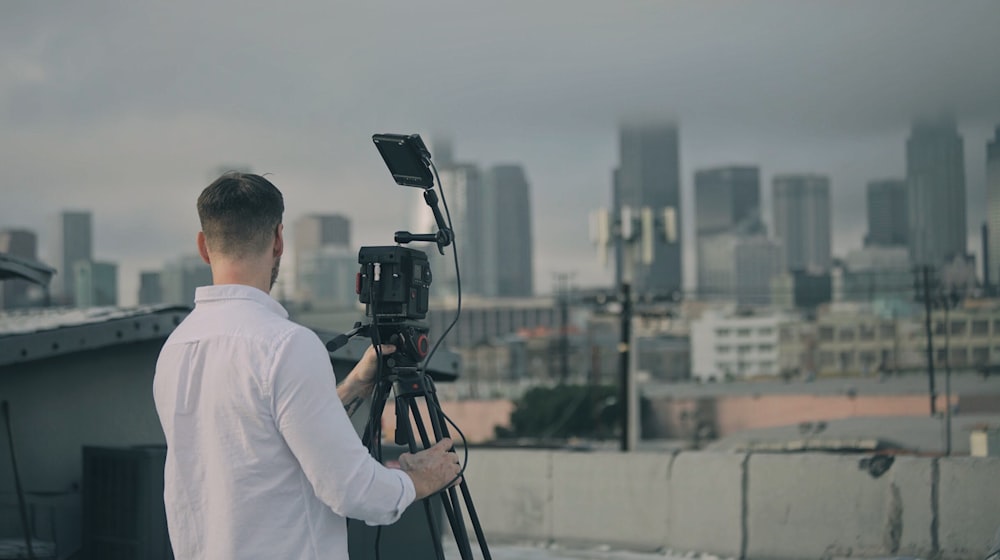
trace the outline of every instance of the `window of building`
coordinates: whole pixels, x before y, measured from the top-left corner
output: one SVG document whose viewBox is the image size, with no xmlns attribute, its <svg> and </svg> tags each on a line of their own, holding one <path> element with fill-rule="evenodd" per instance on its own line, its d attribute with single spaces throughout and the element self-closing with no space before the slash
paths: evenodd
<svg viewBox="0 0 1000 560">
<path fill-rule="evenodd" d="M 839 357 L 840 366 L 842 370 L 852 367 L 854 364 L 854 352 L 844 351 L 846 352 L 840 352 Z"/>
<path fill-rule="evenodd" d="M 989 336 L 989 322 L 986 320 L 973 320 L 971 326 L 971 334 L 974 336 Z"/>
<path fill-rule="evenodd" d="M 860 340 L 865 341 L 871 341 L 875 339 L 875 335 L 876 331 L 874 325 L 860 325 L 858 331 L 858 335 Z"/>
<path fill-rule="evenodd" d="M 779 340 L 782 342 L 790 342 L 795 340 L 795 331 L 792 327 L 788 326 L 783 326 L 779 331 Z"/>
<path fill-rule="evenodd" d="M 738 348 L 738 352 L 743 353 L 747 353 L 752 351 L 754 346 L 750 345 L 740 345 Z"/>
<path fill-rule="evenodd" d="M 774 351 L 775 346 L 772 344 L 760 344 L 757 348 L 759 352 L 770 352 Z"/>
<path fill-rule="evenodd" d="M 834 365 L 835 361 L 834 352 L 824 351 L 818 354 L 819 365 L 822 367 L 829 367 Z"/>
<path fill-rule="evenodd" d="M 996 336 L 1000 336 L 1000 319 L 994 319 L 993 322 L 993 335 Z"/>
<path fill-rule="evenodd" d="M 879 328 L 879 334 L 880 338 L 884 340 L 889 339 L 893 339 L 896 334 L 896 325 L 893 323 L 882 323 Z"/>
<path fill-rule="evenodd" d="M 758 330 L 758 335 L 761 336 L 772 336 L 774 332 L 774 329 L 770 327 L 763 327 L 759 329 Z"/>
<path fill-rule="evenodd" d="M 834 328 L 831 326 L 821 326 L 819 329 L 819 339 L 822 341 L 829 342 L 834 340 Z"/>
<path fill-rule="evenodd" d="M 751 334 L 751 329 L 747 328 L 742 328 L 737 330 L 737 336 L 740 337 L 749 337 Z"/>
<path fill-rule="evenodd" d="M 839 341 L 853 341 L 855 338 L 855 332 L 853 328 L 848 327 L 844 327 L 839 330 L 838 337 Z"/>
<path fill-rule="evenodd" d="M 972 363 L 978 365 L 983 364 L 987 364 L 989 361 L 989 347 L 974 347 L 972 350 Z"/>
<path fill-rule="evenodd" d="M 719 328 L 715 330 L 715 332 L 716 336 L 721 337 L 725 337 L 729 336 L 730 332 L 730 329 L 726 328 Z"/>
<path fill-rule="evenodd" d="M 951 335 L 956 336 L 961 336 L 966 334 L 967 328 L 967 321 L 963 319 L 964 320 L 952 320 L 950 323 L 950 327 Z"/>
<path fill-rule="evenodd" d="M 949 360 L 951 366 L 963 366 L 967 364 L 967 349 L 963 347 L 958 348 L 951 348 L 949 352 Z"/>
</svg>

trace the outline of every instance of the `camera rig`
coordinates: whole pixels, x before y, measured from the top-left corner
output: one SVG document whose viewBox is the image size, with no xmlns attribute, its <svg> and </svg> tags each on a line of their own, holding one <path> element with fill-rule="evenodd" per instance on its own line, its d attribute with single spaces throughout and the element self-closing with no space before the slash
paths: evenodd
<svg viewBox="0 0 1000 560">
<path fill-rule="evenodd" d="M 360 270 L 356 277 L 356 290 L 360 302 L 365 305 L 365 322 L 358 322 L 351 331 L 335 338 L 326 345 L 333 352 L 358 333 L 371 339 L 379 357 L 371 408 L 362 440 L 376 459 L 381 461 L 381 419 L 389 393 L 395 393 L 396 444 L 407 445 L 411 453 L 419 452 L 414 427 L 425 450 L 444 437 L 450 437 L 448 424 L 457 427 L 442 413 L 432 378 L 424 373 L 424 365 L 435 351 L 430 348 L 426 319 L 432 275 L 426 252 L 401 246 L 414 241 L 435 243 L 440 253 L 454 241 L 454 234 L 438 207 L 438 198 L 433 189 L 435 174 L 428 150 L 418 135 L 377 134 L 372 138 L 397 184 L 422 188 L 425 202 L 432 210 L 437 227 L 437 233 L 416 234 L 398 230 L 394 236 L 395 246 L 367 246 L 360 249 L 358 259 Z M 490 560 L 491 556 L 465 478 L 461 476 L 461 482 L 438 493 L 462 559 L 472 560 L 471 544 L 462 511 L 464 502 L 484 560 Z M 423 501 L 432 543 L 437 557 L 444 560 L 441 536 L 428 500 Z M 422 398 L 426 406 L 430 431 L 419 411 L 417 398 Z M 381 355 L 380 344 L 394 344 L 396 353 Z"/>
</svg>

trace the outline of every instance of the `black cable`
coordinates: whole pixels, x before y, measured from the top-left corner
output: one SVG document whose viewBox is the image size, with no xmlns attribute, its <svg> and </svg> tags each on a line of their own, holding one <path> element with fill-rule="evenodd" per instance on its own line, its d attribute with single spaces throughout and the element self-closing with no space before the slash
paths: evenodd
<svg viewBox="0 0 1000 560">
<path fill-rule="evenodd" d="M 441 200 L 444 207 L 449 229 L 451 230 L 451 241 L 456 278 L 456 284 L 457 300 L 455 317 L 437 340 L 428 355 L 424 360 L 425 368 L 430 362 L 432 357 L 436 352 L 441 343 L 446 337 L 457 323 L 461 313 L 462 295 L 460 274 L 456 236 L 449 208 L 448 207 L 442 182 L 439 177 L 437 169 L 433 162 L 428 159 L 427 162 L 433 171 L 440 195 Z"/>
</svg>

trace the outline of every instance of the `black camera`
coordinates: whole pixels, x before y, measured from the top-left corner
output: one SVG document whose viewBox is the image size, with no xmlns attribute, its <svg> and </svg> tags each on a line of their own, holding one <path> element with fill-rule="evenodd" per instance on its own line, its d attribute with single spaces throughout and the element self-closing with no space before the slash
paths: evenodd
<svg viewBox="0 0 1000 560">
<path fill-rule="evenodd" d="M 416 321 L 424 319 L 428 310 L 429 288 L 432 278 L 427 255 L 421 251 L 399 246 L 370 246 L 360 248 L 358 260 L 361 267 L 358 277 L 357 290 L 360 302 L 365 304 L 365 312 L 367 317 L 377 317 L 380 322 Z"/>
<path fill-rule="evenodd" d="M 433 279 L 426 252 L 401 246 L 406 243 L 417 241 L 436 243 L 440 253 L 453 239 L 453 234 L 446 224 L 437 206 L 437 197 L 433 190 L 434 183 L 430 165 L 430 154 L 419 135 L 375 134 L 373 140 L 398 185 L 423 188 L 425 201 L 434 213 L 438 231 L 432 234 L 415 234 L 405 231 L 396 231 L 394 238 L 396 246 L 367 246 L 360 249 L 358 259 L 360 270 L 357 276 L 356 289 L 360 302 L 364 304 L 369 324 L 360 327 L 381 343 L 392 343 L 398 348 L 393 360 L 407 367 L 414 366 L 426 358 L 429 352 L 428 327 L 423 321 L 428 311 L 429 287 Z"/>
</svg>

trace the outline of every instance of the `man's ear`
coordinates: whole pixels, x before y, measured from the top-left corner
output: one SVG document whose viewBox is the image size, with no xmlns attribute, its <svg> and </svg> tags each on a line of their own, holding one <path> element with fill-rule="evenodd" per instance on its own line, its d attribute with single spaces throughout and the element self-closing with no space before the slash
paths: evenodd
<svg viewBox="0 0 1000 560">
<path fill-rule="evenodd" d="M 211 264 L 210 257 L 208 251 L 207 243 L 206 238 L 203 232 L 199 231 L 197 235 L 197 244 L 199 253 L 201 257 L 206 264 Z"/>
<path fill-rule="evenodd" d="M 279 223 L 276 229 L 275 241 L 274 246 L 274 257 L 280 257 L 283 253 L 283 224 Z"/>
</svg>

